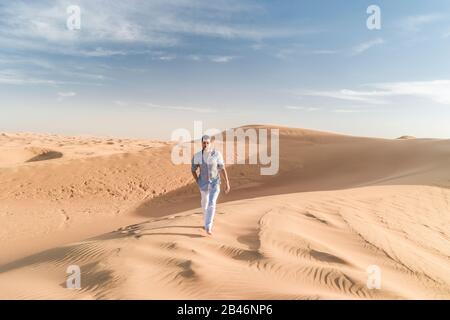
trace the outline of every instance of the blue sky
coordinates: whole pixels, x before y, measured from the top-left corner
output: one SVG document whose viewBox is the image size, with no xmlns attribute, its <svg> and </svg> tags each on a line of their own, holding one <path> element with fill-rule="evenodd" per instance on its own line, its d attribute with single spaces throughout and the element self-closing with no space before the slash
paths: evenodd
<svg viewBox="0 0 450 320">
<path fill-rule="evenodd" d="M 169 139 L 172 131 L 178 128 L 193 129 L 193 120 L 204 120 L 204 128 L 224 129 L 245 124 L 266 123 L 331 131 L 364 136 L 395 137 L 402 135 L 450 138 L 450 1 L 330 1 L 224 1 L 175 0 L 133 1 L 0 1 L 0 131 L 29 131 L 71 134 L 91 134 Z M 367 7 L 374 4 L 381 8 L 381 30 L 370 30 L 366 27 Z M 65 24 L 69 14 L 65 11 L 69 5 L 78 5 L 81 10 L 81 30 L 69 30 Z"/>
</svg>

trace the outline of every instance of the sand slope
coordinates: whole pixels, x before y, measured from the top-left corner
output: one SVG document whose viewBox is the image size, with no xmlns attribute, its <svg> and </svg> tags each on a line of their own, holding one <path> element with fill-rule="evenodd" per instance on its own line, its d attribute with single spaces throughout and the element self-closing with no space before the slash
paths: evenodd
<svg viewBox="0 0 450 320">
<path fill-rule="evenodd" d="M 261 176 L 256 165 L 234 165 L 229 168 L 233 190 L 229 195 L 221 195 L 213 237 L 206 237 L 201 227 L 201 214 L 198 208 L 198 196 L 187 165 L 174 166 L 170 161 L 171 145 L 163 142 L 128 141 L 121 150 L 103 150 L 87 157 L 63 157 L 27 163 L 28 157 L 15 157 L 19 164 L 4 160 L 0 175 L 0 222 L 4 227 L 1 232 L 0 298 L 264 298 L 311 299 L 450 298 L 450 189 L 450 141 L 430 139 L 393 140 L 353 137 L 302 129 L 280 128 L 280 172 L 275 176 Z M 82 273 L 82 291 L 65 289 L 66 269 L 71 264 L 81 265 Z M 382 275 L 382 290 L 367 289 L 367 266 L 379 265 Z M 75 144 L 96 150 L 102 145 L 107 149 L 106 139 L 92 147 L 92 138 L 77 138 Z M 61 137 L 52 137 L 53 141 L 39 146 L 66 155 L 71 153 L 57 148 Z M 11 134 L 0 138 L 11 143 Z"/>
</svg>

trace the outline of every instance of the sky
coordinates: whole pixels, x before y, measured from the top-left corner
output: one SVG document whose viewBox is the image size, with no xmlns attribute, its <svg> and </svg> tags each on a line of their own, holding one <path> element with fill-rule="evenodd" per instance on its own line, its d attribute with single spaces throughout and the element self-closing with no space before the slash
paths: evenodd
<svg viewBox="0 0 450 320">
<path fill-rule="evenodd" d="M 249 124 L 271 124 L 336 132 L 353 135 L 392 138 L 404 135 L 423 137 L 450 138 L 450 1 L 435 0 L 423 1 L 400 0 L 390 1 L 273 0 L 269 1 L 186 0 L 116 1 L 100 0 L 12 1 L 0 0 L 0 132 L 42 132 L 73 135 L 92 135 L 168 139 L 174 130 L 184 128 L 193 131 L 194 121 L 202 121 L 204 130 L 211 128 L 224 129 Z M 373 12 L 366 12 L 372 4 L 380 9 L 380 29 L 368 28 L 367 23 Z M 80 8 L 79 20 L 75 19 L 71 6 Z"/>
</svg>

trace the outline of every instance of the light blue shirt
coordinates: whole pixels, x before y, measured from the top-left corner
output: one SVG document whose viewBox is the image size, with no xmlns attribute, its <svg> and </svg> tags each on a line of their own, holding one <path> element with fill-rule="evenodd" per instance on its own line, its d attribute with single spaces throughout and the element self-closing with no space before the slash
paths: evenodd
<svg viewBox="0 0 450 320">
<path fill-rule="evenodd" d="M 198 182 L 199 188 L 204 191 L 207 190 L 210 185 L 213 187 L 220 184 L 220 172 L 224 167 L 224 162 L 222 154 L 214 149 L 209 152 L 203 152 L 203 150 L 196 153 L 193 157 L 191 163 L 191 171 L 195 172 L 199 166 L 200 172 Z"/>
</svg>

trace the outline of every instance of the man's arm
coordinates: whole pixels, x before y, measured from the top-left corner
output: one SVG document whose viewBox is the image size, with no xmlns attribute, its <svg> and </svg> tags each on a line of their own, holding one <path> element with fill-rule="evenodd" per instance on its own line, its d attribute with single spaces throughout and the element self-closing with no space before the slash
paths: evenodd
<svg viewBox="0 0 450 320">
<path fill-rule="evenodd" d="M 192 156 L 191 165 L 191 171 L 192 175 L 194 178 L 196 182 L 197 184 L 198 182 L 198 178 L 199 180 L 197 173 L 197 169 L 199 165 L 196 163 L 195 158 L 195 154 L 193 158 Z"/>
<path fill-rule="evenodd" d="M 230 186 L 227 172 L 225 166 L 223 166 L 222 170 L 220 170 L 224 177 L 226 184 L 225 192 L 226 194 L 230 192 Z"/>
<path fill-rule="evenodd" d="M 218 168 L 221 173 L 223 176 L 226 183 L 225 192 L 226 194 L 230 192 L 230 186 L 227 172 L 225 166 L 224 160 L 222 155 L 219 151 L 218 153 Z"/>
<path fill-rule="evenodd" d="M 194 178 L 196 182 L 197 184 L 198 182 L 198 176 L 196 171 L 191 171 Z"/>
</svg>

